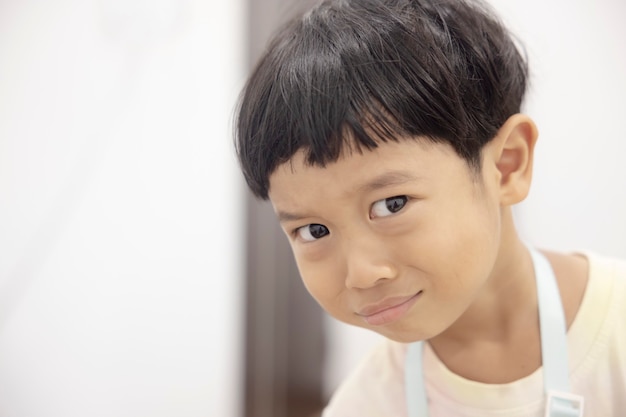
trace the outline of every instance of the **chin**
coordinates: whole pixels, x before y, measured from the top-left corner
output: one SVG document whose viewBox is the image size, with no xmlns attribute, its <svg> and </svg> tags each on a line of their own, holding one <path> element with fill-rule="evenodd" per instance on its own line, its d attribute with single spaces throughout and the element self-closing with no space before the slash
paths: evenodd
<svg viewBox="0 0 626 417">
<path fill-rule="evenodd" d="M 412 343 L 427 340 L 435 336 L 422 332 L 424 331 L 411 330 L 407 329 L 403 330 L 383 329 L 383 328 L 378 329 L 368 328 L 371 330 L 381 335 L 390 340 L 401 343 Z"/>
</svg>

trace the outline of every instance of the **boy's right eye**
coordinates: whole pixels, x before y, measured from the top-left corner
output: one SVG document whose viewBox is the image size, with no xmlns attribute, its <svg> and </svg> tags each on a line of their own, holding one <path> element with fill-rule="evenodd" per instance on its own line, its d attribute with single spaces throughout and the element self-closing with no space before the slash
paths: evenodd
<svg viewBox="0 0 626 417">
<path fill-rule="evenodd" d="M 319 224 L 310 224 L 296 229 L 296 233 L 298 237 L 307 242 L 314 241 L 323 237 L 330 233 L 326 226 Z"/>
</svg>

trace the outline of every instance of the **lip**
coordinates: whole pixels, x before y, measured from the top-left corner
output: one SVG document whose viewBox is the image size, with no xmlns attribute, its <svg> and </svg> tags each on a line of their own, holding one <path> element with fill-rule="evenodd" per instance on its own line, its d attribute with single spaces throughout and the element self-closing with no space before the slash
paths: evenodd
<svg viewBox="0 0 626 417">
<path fill-rule="evenodd" d="M 405 315 L 422 293 L 422 291 L 420 291 L 415 294 L 408 296 L 393 297 L 387 298 L 377 303 L 368 305 L 358 311 L 356 314 L 361 317 L 370 325 L 378 326 L 388 324 L 397 320 Z"/>
</svg>

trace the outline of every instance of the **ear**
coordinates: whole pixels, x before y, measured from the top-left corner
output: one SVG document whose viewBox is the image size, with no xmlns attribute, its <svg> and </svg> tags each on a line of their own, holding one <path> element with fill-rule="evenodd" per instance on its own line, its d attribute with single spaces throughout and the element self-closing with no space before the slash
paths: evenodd
<svg viewBox="0 0 626 417">
<path fill-rule="evenodd" d="M 504 206 L 509 206 L 520 202 L 525 199 L 529 192 L 532 179 L 533 158 L 538 132 L 535 124 L 529 116 L 522 114 L 514 114 L 504 123 L 490 144 L 489 154 L 490 162 L 494 164 L 499 178 L 500 204 Z"/>
</svg>

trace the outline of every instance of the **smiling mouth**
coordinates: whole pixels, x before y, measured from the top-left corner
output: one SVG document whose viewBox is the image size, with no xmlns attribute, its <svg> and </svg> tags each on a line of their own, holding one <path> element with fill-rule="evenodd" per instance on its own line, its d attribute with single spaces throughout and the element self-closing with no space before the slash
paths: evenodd
<svg viewBox="0 0 626 417">
<path fill-rule="evenodd" d="M 394 297 L 386 299 L 381 302 L 367 306 L 356 313 L 356 314 L 364 319 L 367 324 L 377 326 L 388 324 L 399 319 L 405 315 L 417 300 L 422 293 L 422 291 L 420 291 L 412 296 Z"/>
</svg>

